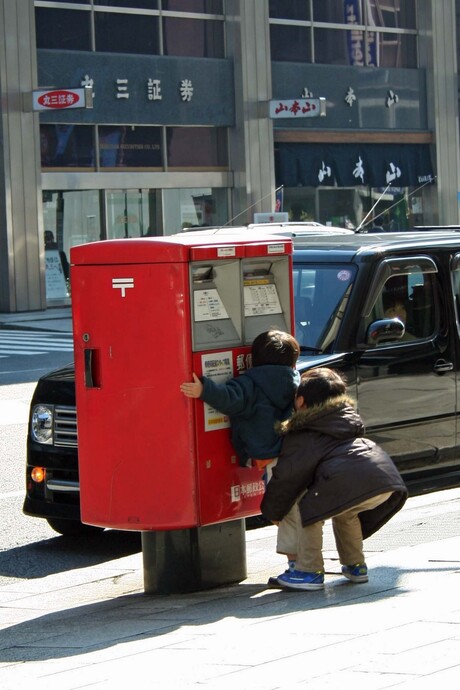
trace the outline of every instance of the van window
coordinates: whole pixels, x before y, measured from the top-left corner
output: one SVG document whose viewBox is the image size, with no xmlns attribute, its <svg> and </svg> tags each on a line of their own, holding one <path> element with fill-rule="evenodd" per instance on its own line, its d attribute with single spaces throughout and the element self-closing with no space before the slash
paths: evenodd
<svg viewBox="0 0 460 690">
<path fill-rule="evenodd" d="M 405 333 L 402 339 L 395 342 L 404 342 L 412 340 L 429 338 L 433 334 L 435 327 L 435 308 L 434 273 L 413 272 L 408 274 L 393 276 L 386 281 L 375 302 L 369 322 L 387 318 L 398 318 L 405 324 Z M 391 346 L 392 341 L 384 343 Z"/>
<path fill-rule="evenodd" d="M 306 264 L 305 266 L 297 265 L 293 270 L 295 307 L 296 337 L 302 347 L 324 351 L 334 341 L 346 307 L 355 275 L 355 266 L 335 264 Z"/>
</svg>

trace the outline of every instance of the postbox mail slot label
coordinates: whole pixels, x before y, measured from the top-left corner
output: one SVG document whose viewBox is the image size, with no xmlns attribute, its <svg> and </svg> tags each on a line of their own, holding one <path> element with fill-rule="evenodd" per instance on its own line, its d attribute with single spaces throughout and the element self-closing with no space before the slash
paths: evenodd
<svg viewBox="0 0 460 690">
<path fill-rule="evenodd" d="M 207 244 L 202 246 L 197 246 L 191 247 L 189 257 L 191 262 L 200 261 L 233 258 L 244 258 L 246 247 L 241 240 L 241 243 L 236 242 L 231 244 L 223 243 L 220 245 L 216 244 L 212 245 Z M 260 246 L 259 248 L 259 256 L 260 254 Z"/>
<path fill-rule="evenodd" d="M 276 286 L 273 284 L 255 284 L 245 285 L 244 290 L 244 311 L 246 317 L 274 314 L 281 314 L 282 310 L 277 291 Z"/>
<path fill-rule="evenodd" d="M 292 254 L 292 240 L 278 241 L 273 240 L 268 242 L 247 244 L 245 248 L 245 258 L 254 258 L 266 256 L 274 256 L 272 255 L 286 256 Z"/>
<path fill-rule="evenodd" d="M 231 257 L 235 257 L 236 255 L 236 247 L 234 246 L 228 246 L 224 247 L 218 247 L 217 250 L 217 256 L 220 258 Z"/>
<path fill-rule="evenodd" d="M 285 244 L 283 243 L 277 243 L 275 244 L 269 244 L 267 248 L 267 254 L 271 255 L 272 254 L 284 254 L 286 250 L 285 249 Z"/>
<path fill-rule="evenodd" d="M 229 317 L 225 307 L 217 289 L 213 288 L 211 289 L 194 291 L 194 318 L 196 322 L 208 321 L 224 319 L 228 319 Z"/>
</svg>

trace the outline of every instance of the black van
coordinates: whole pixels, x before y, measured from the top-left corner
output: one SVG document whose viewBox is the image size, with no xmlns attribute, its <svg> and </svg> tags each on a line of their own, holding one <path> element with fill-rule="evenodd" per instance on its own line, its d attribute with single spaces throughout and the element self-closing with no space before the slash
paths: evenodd
<svg viewBox="0 0 460 690">
<path fill-rule="evenodd" d="M 412 495 L 460 485 L 460 431 L 457 427 L 457 413 L 460 406 L 460 313 L 460 231 L 453 229 L 437 229 L 396 233 L 310 236 L 294 239 L 293 281 L 295 298 L 296 334 L 303 350 L 297 366 L 301 372 L 313 367 L 326 366 L 338 369 L 346 375 L 350 394 L 357 400 L 359 411 L 366 425 L 366 434 L 382 446 L 394 459 Z M 63 534 L 74 534 L 87 530 L 98 530 L 80 523 L 74 371 L 71 365 L 43 377 L 38 381 L 31 404 L 27 449 L 27 482 L 24 513 L 45 518 L 54 529 Z"/>
</svg>

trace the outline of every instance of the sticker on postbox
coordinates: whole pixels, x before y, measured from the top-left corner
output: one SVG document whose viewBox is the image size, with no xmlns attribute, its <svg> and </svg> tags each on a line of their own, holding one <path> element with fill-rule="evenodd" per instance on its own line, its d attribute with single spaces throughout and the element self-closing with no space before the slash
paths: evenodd
<svg viewBox="0 0 460 690">
<path fill-rule="evenodd" d="M 229 317 L 222 300 L 217 290 L 213 288 L 214 289 L 200 290 L 196 290 L 194 293 L 194 309 L 195 321 L 198 322 L 211 320 L 228 319 Z"/>
<path fill-rule="evenodd" d="M 202 355 L 202 374 L 217 383 L 223 383 L 233 376 L 232 351 L 226 351 L 207 354 Z M 212 431 L 227 428 L 231 425 L 228 416 L 216 410 L 205 402 L 204 405 L 204 417 L 205 431 Z"/>
<path fill-rule="evenodd" d="M 245 482 L 240 485 L 231 485 L 230 490 L 231 502 L 234 503 L 239 502 L 259 496 L 263 495 L 265 491 L 265 484 L 263 480 L 256 481 Z"/>
<path fill-rule="evenodd" d="M 247 285 L 245 280 L 244 293 L 244 304 L 245 316 L 254 316 L 272 314 L 281 314 L 282 310 L 275 284 L 269 284 L 267 280 L 265 284 L 251 284 Z"/>
</svg>

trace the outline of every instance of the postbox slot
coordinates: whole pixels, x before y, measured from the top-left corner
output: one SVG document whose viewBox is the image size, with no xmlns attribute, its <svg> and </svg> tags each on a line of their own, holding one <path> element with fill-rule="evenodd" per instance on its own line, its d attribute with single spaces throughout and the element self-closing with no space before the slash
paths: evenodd
<svg viewBox="0 0 460 690">
<path fill-rule="evenodd" d="M 250 344 L 258 334 L 274 327 L 284 331 L 290 331 L 290 321 L 289 284 L 285 277 L 287 272 L 286 268 L 288 256 L 276 259 L 246 259 L 243 263 L 244 326 L 244 338 L 245 344 Z"/>
<path fill-rule="evenodd" d="M 240 280 L 240 260 L 223 261 L 209 261 L 192 263 L 190 271 L 192 300 L 192 315 L 193 347 L 194 351 L 198 351 L 223 347 L 233 347 L 241 344 L 242 334 L 241 297 L 239 288 Z"/>
<path fill-rule="evenodd" d="M 84 379 L 86 388 L 100 388 L 101 383 L 100 378 L 99 353 L 97 349 L 89 348 L 84 348 Z"/>
</svg>

